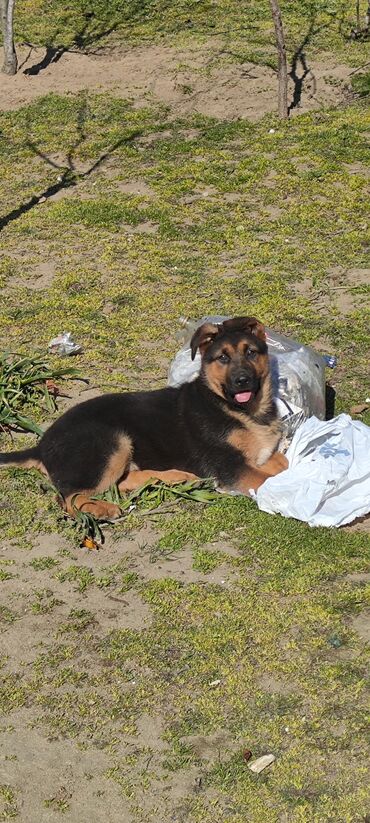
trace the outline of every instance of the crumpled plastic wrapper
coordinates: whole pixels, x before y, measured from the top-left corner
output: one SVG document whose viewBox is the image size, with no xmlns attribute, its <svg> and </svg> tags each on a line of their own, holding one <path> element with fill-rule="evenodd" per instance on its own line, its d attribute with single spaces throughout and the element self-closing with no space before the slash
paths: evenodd
<svg viewBox="0 0 370 823">
<path fill-rule="evenodd" d="M 73 339 L 71 333 L 67 332 L 62 332 L 61 334 L 51 340 L 48 345 L 48 353 L 63 356 L 70 356 L 82 353 L 82 346 L 76 343 Z"/>
</svg>

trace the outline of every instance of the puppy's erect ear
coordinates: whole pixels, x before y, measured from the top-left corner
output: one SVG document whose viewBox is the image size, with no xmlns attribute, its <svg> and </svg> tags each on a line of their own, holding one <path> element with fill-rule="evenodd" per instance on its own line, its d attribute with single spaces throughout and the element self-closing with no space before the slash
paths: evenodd
<svg viewBox="0 0 370 823">
<path fill-rule="evenodd" d="M 209 345 L 210 345 L 220 332 L 221 327 L 211 323 L 204 323 L 196 330 L 191 340 L 190 346 L 191 350 L 191 358 L 194 360 L 198 347 L 203 357 L 203 355 Z"/>
<path fill-rule="evenodd" d="M 265 342 L 266 340 L 266 334 L 264 326 L 254 317 L 237 317 L 226 320 L 223 324 L 225 331 L 246 331 L 254 335 L 261 340 Z"/>
<path fill-rule="evenodd" d="M 266 342 L 266 333 L 264 325 L 257 319 L 252 317 L 247 319 L 250 321 L 250 328 L 252 333 L 258 338 Z"/>
</svg>

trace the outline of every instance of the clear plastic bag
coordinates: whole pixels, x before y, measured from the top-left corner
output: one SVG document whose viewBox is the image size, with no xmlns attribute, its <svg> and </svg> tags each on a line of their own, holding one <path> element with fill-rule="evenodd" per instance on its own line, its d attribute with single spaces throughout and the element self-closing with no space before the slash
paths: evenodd
<svg viewBox="0 0 370 823">
<path fill-rule="evenodd" d="M 269 352 L 273 389 L 279 415 L 283 423 L 283 446 L 287 446 L 297 429 L 305 420 L 314 415 L 320 420 L 325 420 L 325 362 L 322 356 L 309 347 L 305 346 L 266 327 L 266 338 Z M 225 316 L 207 316 L 198 321 L 180 320 L 182 328 L 178 335 L 183 345 L 176 355 L 170 366 L 168 380 L 168 384 L 175 387 L 195 379 L 200 371 L 201 360 L 199 351 L 193 361 L 191 360 L 190 341 L 195 329 L 205 322 L 220 323 L 229 318 Z"/>
</svg>

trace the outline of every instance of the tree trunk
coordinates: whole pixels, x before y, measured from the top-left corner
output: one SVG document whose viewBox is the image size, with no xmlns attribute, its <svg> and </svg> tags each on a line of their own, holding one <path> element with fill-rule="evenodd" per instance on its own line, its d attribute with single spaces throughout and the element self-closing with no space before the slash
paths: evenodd
<svg viewBox="0 0 370 823">
<path fill-rule="evenodd" d="M 18 64 L 13 37 L 13 20 L 15 0 L 0 0 L 1 18 L 1 26 L 3 35 L 4 61 L 2 68 L 2 72 L 9 75 L 16 75 Z"/>
<path fill-rule="evenodd" d="M 361 27 L 360 12 L 360 0 L 356 0 L 356 28 L 359 33 Z"/>
<path fill-rule="evenodd" d="M 365 17 L 365 28 L 368 29 L 370 28 L 370 3 L 369 1 Z"/>
<path fill-rule="evenodd" d="M 280 118 L 286 119 L 288 116 L 288 91 L 287 87 L 288 83 L 287 61 L 284 34 L 281 15 L 278 0 L 270 0 L 270 4 L 275 28 L 275 34 L 278 53 L 278 92 L 279 114 Z"/>
</svg>

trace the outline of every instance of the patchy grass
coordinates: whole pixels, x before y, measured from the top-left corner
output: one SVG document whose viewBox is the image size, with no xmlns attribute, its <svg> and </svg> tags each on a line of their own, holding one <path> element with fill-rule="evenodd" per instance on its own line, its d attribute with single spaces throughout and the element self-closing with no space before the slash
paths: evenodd
<svg viewBox="0 0 370 823">
<path fill-rule="evenodd" d="M 151 607 L 152 623 L 147 629 L 112 628 L 104 630 L 99 612 L 75 607 L 64 618 L 60 612 L 54 614 L 54 632 L 20 680 L 13 676 L 4 681 L 2 701 L 6 712 L 23 705 L 38 712 L 38 726 L 50 734 L 74 739 L 81 746 L 109 750 L 111 763 L 106 775 L 117 783 L 136 811 L 138 821 L 154 819 L 157 808 L 163 821 L 171 818 L 171 780 L 185 771 L 202 774 L 201 791 L 185 796 L 189 821 L 223 820 L 230 813 L 241 823 L 248 809 L 251 821 L 262 821 L 272 808 L 276 822 L 284 812 L 301 819 L 333 820 L 336 812 L 349 821 L 366 812 L 366 748 L 363 719 L 366 663 L 363 646 L 350 627 L 351 615 L 359 613 L 370 602 L 367 585 L 347 583 L 334 569 L 311 577 L 308 587 L 293 587 L 290 568 L 281 563 L 280 584 L 276 587 L 270 551 L 262 567 L 241 546 L 238 580 L 230 587 L 201 583 L 183 584 L 170 577 L 140 584 L 140 597 Z M 121 741 L 137 733 L 137 724 L 143 714 L 152 715 L 160 711 L 164 724 L 164 748 L 138 742 L 130 755 L 121 757 Z M 273 750 L 277 764 L 259 780 L 248 771 L 241 752 L 247 746 L 256 756 Z M 364 567 L 364 542 L 360 535 L 347 536 L 348 569 Z M 310 559 L 320 569 L 326 562 L 318 547 L 325 542 L 325 530 L 315 530 L 316 545 Z M 142 804 L 140 775 L 145 775 L 150 809 L 147 817 Z M 336 547 L 339 556 L 347 535 L 340 533 Z M 163 782 L 158 808 L 156 796 L 158 775 Z M 222 729 L 220 748 L 210 742 Z M 211 760 L 204 756 L 209 741 Z M 270 519 L 263 515 L 266 533 Z"/>
<path fill-rule="evenodd" d="M 93 797 L 102 817 L 118 790 L 135 823 L 177 820 L 206 823 L 362 821 L 368 813 L 366 769 L 368 753 L 364 730 L 366 639 L 362 623 L 369 607 L 369 538 L 365 532 L 317 529 L 260 513 L 249 499 L 221 497 L 209 507 L 183 499 L 175 512 L 160 513 L 154 522 L 135 511 L 108 533 L 104 550 L 91 554 L 75 547 L 74 531 L 35 471 L 3 470 L 0 512 L 2 565 L 0 623 L 5 636 L 0 693 L 1 731 L 13 756 L 11 723 L 32 728 L 50 746 L 65 746 L 63 761 L 90 753 L 101 782 Z M 270 117 L 255 125 L 242 121 L 222 123 L 202 117 L 168 122 L 164 109 L 134 109 L 127 102 L 106 96 L 51 96 L 1 118 L 2 201 L 0 346 L 28 356 L 44 356 L 50 337 L 67 328 L 83 346 L 78 372 L 101 390 L 164 386 L 169 360 L 178 346 L 176 332 L 179 315 L 253 313 L 272 326 L 339 357 L 339 367 L 332 377 L 340 411 L 364 400 L 368 358 L 367 269 L 367 111 L 364 103 L 303 116 L 283 125 Z M 65 820 L 78 818 L 80 788 L 89 796 L 90 777 L 71 778 L 61 765 L 62 780 L 33 788 L 33 817 L 62 812 Z M 72 153 L 76 171 L 56 193 L 18 214 L 17 210 L 56 183 L 59 172 L 37 155 L 31 144 L 62 166 Z M 15 771 L 8 774 L 2 795 L 4 814 L 15 816 L 24 790 Z M 257 778 L 249 771 L 242 755 L 246 747 L 256 756 L 273 751 L 276 763 Z M 29 434 L 15 437 L 20 447 L 35 441 Z M 13 446 L 2 434 L 1 448 Z"/>
<path fill-rule="evenodd" d="M 39 557 L 32 560 L 30 565 L 37 571 L 43 571 L 46 569 L 50 569 L 58 565 L 58 561 L 51 557 Z"/>
<path fill-rule="evenodd" d="M 3 821 L 11 820 L 18 817 L 18 810 L 16 800 L 16 796 L 14 790 L 11 786 L 7 785 L 0 785 L 0 820 Z"/>
<path fill-rule="evenodd" d="M 370 93 L 370 72 L 362 72 L 364 73 L 355 74 L 352 80 L 352 84 L 355 91 L 360 97 L 367 97 Z"/>
<path fill-rule="evenodd" d="M 219 565 L 223 563 L 226 557 L 222 552 L 212 551 L 205 549 L 196 549 L 193 554 L 193 568 L 201 572 L 208 573 L 216 569 Z"/>
<path fill-rule="evenodd" d="M 0 264 L 4 293 L 1 315 L 2 340 L 16 349 L 29 353 L 29 339 L 36 351 L 44 352 L 49 338 L 67 325 L 89 354 L 83 361 L 87 377 L 99 374 L 100 384 L 134 388 L 150 374 L 163 380 L 163 358 L 175 350 L 174 327 L 179 314 L 198 316 L 205 312 L 253 311 L 271 325 L 313 343 L 324 336 L 323 346 L 335 349 L 341 360 L 341 373 L 351 376 L 340 383 L 341 406 L 362 398 L 362 353 L 368 321 L 356 272 L 366 266 L 366 165 L 368 161 L 366 107 L 359 104 L 343 110 L 307 115 L 283 125 L 269 118 L 254 126 L 246 121 L 219 123 L 197 116 L 189 122 L 165 123 L 162 111 L 134 110 L 122 100 L 82 96 L 63 98 L 51 95 L 23 110 L 2 116 L 3 156 L 2 204 L 8 215 L 55 180 L 57 172 L 35 155 L 27 142 L 29 134 L 50 159 L 73 152 L 76 167 L 90 168 L 107 151 L 110 158 L 90 176 L 83 178 L 56 203 L 53 197 L 8 223 L 2 233 L 4 249 Z M 50 282 L 47 288 L 37 290 L 38 264 L 50 260 Z M 83 110 L 85 139 L 77 147 L 74 132 Z M 344 315 L 339 301 L 347 287 L 352 296 L 351 310 Z M 147 184 L 147 194 L 134 194 L 137 179 Z M 146 338 L 143 342 L 137 317 L 145 318 Z M 120 193 L 121 184 L 132 181 L 133 193 Z M 10 193 L 6 182 L 10 173 L 14 182 Z M 302 281 L 303 290 L 294 289 Z"/>
<path fill-rule="evenodd" d="M 196 46 L 200 42 L 220 39 L 223 44 L 219 58 L 242 62 L 249 61 L 259 64 L 276 66 L 275 44 L 269 3 L 256 0 L 241 5 L 235 0 L 202 0 L 196 3 L 191 0 L 180 0 L 176 5 L 163 0 L 114 0 L 108 5 L 100 0 L 90 0 L 88 7 L 83 0 L 74 0 L 65 8 L 56 0 L 20 0 L 15 17 L 16 39 L 36 45 L 47 45 L 56 49 L 93 50 L 109 45 L 122 45 L 163 41 L 180 47 L 186 45 Z M 304 0 L 298 5 L 287 0 L 282 0 L 281 8 L 289 53 L 293 53 L 302 43 L 312 54 L 321 51 L 327 53 L 333 52 L 343 60 L 359 64 L 366 62 L 366 43 L 350 40 L 350 34 L 356 23 L 356 6 L 341 0 L 332 0 L 329 4 L 316 0 Z M 366 0 L 360 0 L 360 19 L 365 20 Z"/>
</svg>

